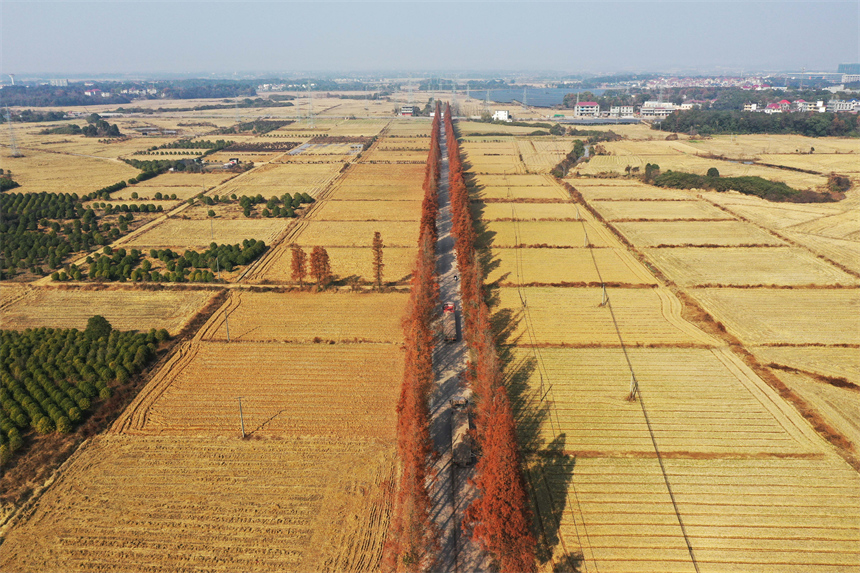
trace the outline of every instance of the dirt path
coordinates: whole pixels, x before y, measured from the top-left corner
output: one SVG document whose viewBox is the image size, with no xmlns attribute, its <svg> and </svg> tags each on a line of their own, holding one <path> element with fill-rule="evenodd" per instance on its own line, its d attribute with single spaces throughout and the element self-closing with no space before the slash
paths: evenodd
<svg viewBox="0 0 860 573">
<path fill-rule="evenodd" d="M 440 552 L 435 571 L 450 573 L 457 572 L 487 571 L 489 563 L 480 548 L 463 535 L 460 527 L 466 507 L 476 495 L 476 489 L 467 482 L 473 476 L 474 466 L 460 467 L 452 463 L 451 439 L 451 399 L 456 396 L 471 399 L 471 389 L 460 381 L 460 375 L 465 369 L 469 351 L 462 335 L 462 303 L 459 285 L 459 274 L 451 229 L 452 219 L 448 185 L 448 155 L 443 122 L 440 127 L 442 163 L 439 187 L 439 213 L 437 219 L 438 239 L 436 249 L 436 269 L 439 283 L 441 303 L 453 302 L 456 308 L 458 338 L 457 342 L 445 342 L 441 334 L 441 322 L 437 326 L 437 341 L 433 358 L 436 386 L 430 403 L 431 415 L 430 430 L 438 460 L 434 468 L 438 477 L 431 489 L 432 515 L 440 530 Z"/>
</svg>

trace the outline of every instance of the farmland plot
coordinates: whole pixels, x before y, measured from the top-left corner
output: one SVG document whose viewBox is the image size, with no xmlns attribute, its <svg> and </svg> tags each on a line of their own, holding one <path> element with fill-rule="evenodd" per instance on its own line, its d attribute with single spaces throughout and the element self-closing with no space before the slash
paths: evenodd
<svg viewBox="0 0 860 573">
<path fill-rule="evenodd" d="M 393 445 L 377 441 L 304 437 L 275 440 L 201 439 L 180 436 L 156 437 L 105 435 L 91 439 L 72 457 L 58 481 L 41 497 L 38 508 L 28 520 L 9 533 L 0 549 L 0 569 L 7 571 L 74 571 L 108 573 L 121 563 L 124 572 L 164 571 L 366 571 L 377 570 L 390 506 L 384 482 L 394 477 Z"/>
<path fill-rule="evenodd" d="M 586 209 L 571 203 L 486 203 L 474 202 L 471 206 L 474 217 L 486 221 L 511 219 L 524 220 L 566 219 L 593 220 L 592 216 Z"/>
<path fill-rule="evenodd" d="M 169 172 L 160 175 L 154 178 L 139 183 L 134 187 L 191 187 L 198 188 L 200 191 L 214 187 L 236 176 L 236 174 L 228 172 L 198 173 Z M 178 191 L 171 191 L 171 193 L 176 192 L 178 195 Z"/>
<path fill-rule="evenodd" d="M 386 246 L 395 247 L 412 247 L 417 244 L 419 228 L 415 221 L 390 221 L 381 226 L 380 222 L 365 221 L 308 221 L 299 235 L 295 238 L 295 242 L 302 246 L 309 247 L 316 245 L 339 247 L 372 247 L 372 239 L 376 231 L 384 232 L 384 241 Z"/>
<path fill-rule="evenodd" d="M 672 220 L 677 219 L 698 219 L 709 220 L 720 219 L 725 220 L 734 219 L 731 215 L 703 201 L 597 201 L 591 205 L 607 220 L 642 219 Z"/>
<path fill-rule="evenodd" d="M 604 180 L 571 178 L 566 180 L 573 185 L 587 201 L 641 201 L 645 200 L 682 201 L 695 201 L 695 195 L 688 191 L 671 189 L 665 189 L 635 184 L 629 180 L 621 179 L 608 179 Z"/>
<path fill-rule="evenodd" d="M 560 434 L 565 435 L 565 450 L 609 457 L 649 457 L 654 455 L 654 446 L 649 434 L 648 422 L 665 456 L 699 454 L 738 456 L 800 455 L 819 452 L 817 437 L 808 425 L 798 424 L 793 409 L 737 358 L 723 349 L 658 348 L 652 349 L 628 348 L 626 352 L 619 348 L 518 348 L 515 365 L 527 373 L 530 396 L 537 398 L 545 394 L 552 403 L 553 420 L 542 423 L 540 441 L 547 443 Z M 641 397 L 647 406 L 648 423 L 639 404 L 628 402 L 631 364 L 635 373 Z M 535 403 L 527 407 L 534 409 L 540 405 Z"/>
<path fill-rule="evenodd" d="M 538 287 L 510 288 L 499 288 L 500 308 L 512 310 L 516 318 L 510 343 L 525 344 L 620 345 L 619 336 L 626 345 L 655 344 L 716 345 L 717 341 L 681 318 L 681 304 L 667 289 L 659 288 L 638 289 L 607 288 L 612 307 L 601 307 L 602 293 L 601 288 L 556 288 Z M 524 315 L 522 299 L 526 299 L 528 312 Z"/>
<path fill-rule="evenodd" d="M 860 353 L 856 348 L 836 347 L 801 347 L 793 346 L 781 347 L 759 346 L 750 349 L 761 362 L 766 364 L 771 362 L 808 372 L 836 378 L 844 378 L 860 387 Z"/>
<path fill-rule="evenodd" d="M 860 418 L 856 415 L 860 410 L 860 392 L 853 389 L 849 389 L 833 386 L 801 373 L 780 371 L 776 373 L 778 378 L 814 408 L 821 416 L 825 420 L 856 446 L 860 443 Z"/>
<path fill-rule="evenodd" d="M 156 376 L 147 388 L 115 425 L 115 431 L 142 435 L 235 436 L 238 431 L 235 392 L 242 392 L 245 432 L 255 436 L 329 436 L 339 439 L 393 439 L 396 423 L 396 402 L 403 370 L 403 354 L 396 344 L 321 344 L 239 343 L 222 341 L 187 344 L 178 360 Z"/>
<path fill-rule="evenodd" d="M 75 328 L 82 330 L 86 328 L 88 319 L 97 314 L 105 317 L 116 330 L 144 330 L 165 328 L 174 335 L 214 296 L 211 291 L 196 290 L 192 291 L 129 291 L 124 289 L 106 290 L 63 290 L 52 288 L 32 288 L 4 300 L 0 306 L 2 313 L 2 328 L 16 330 L 45 327 L 52 328 Z M 134 300 L 133 304 L 129 303 L 130 298 Z"/>
<path fill-rule="evenodd" d="M 854 241 L 786 231 L 780 231 L 786 238 L 804 246 L 818 255 L 824 256 L 855 272 L 860 273 L 860 242 Z"/>
<path fill-rule="evenodd" d="M 412 182 L 420 189 L 424 177 L 425 165 L 399 164 L 373 164 L 361 163 L 353 166 L 349 171 L 348 182 L 352 185 L 388 185 L 394 182 L 398 184 L 405 184 Z"/>
<path fill-rule="evenodd" d="M 311 214 L 310 219 L 324 221 L 418 221 L 421 213 L 421 201 L 359 201 L 341 200 L 339 201 L 325 201 Z M 382 233 L 384 239 L 384 228 L 379 228 Z"/>
<path fill-rule="evenodd" d="M 343 164 L 339 163 L 307 164 L 294 163 L 278 164 L 271 164 L 259 167 L 234 181 L 228 183 L 221 188 L 222 194 L 253 195 L 261 194 L 265 197 L 282 195 L 288 188 L 304 191 L 314 196 L 322 190 L 328 182 L 336 176 Z"/>
<path fill-rule="evenodd" d="M 477 185 L 491 187 L 536 187 L 557 186 L 552 178 L 544 175 L 528 174 L 477 174 L 474 178 Z"/>
<path fill-rule="evenodd" d="M 115 183 L 137 176 L 139 171 L 120 161 L 27 150 L 23 157 L 11 158 L 7 156 L 8 150 L 4 148 L 3 155 L 4 167 L 13 171 L 15 181 L 21 185 L 15 192 L 25 192 L 74 193 L 84 195 Z"/>
<path fill-rule="evenodd" d="M 484 199 L 505 199 L 513 201 L 520 200 L 538 199 L 545 200 L 568 201 L 570 197 L 567 191 L 553 184 L 548 184 L 543 186 L 478 186 L 475 192 L 472 193 L 473 198 Z"/>
<path fill-rule="evenodd" d="M 520 245 L 546 245 L 552 247 L 584 247 L 590 245 L 597 247 L 621 247 L 620 242 L 604 227 L 593 222 L 583 221 L 528 221 L 524 222 L 492 221 L 486 223 L 486 231 L 480 240 L 495 247 L 512 247 Z"/>
<path fill-rule="evenodd" d="M 423 196 L 423 191 L 420 183 L 407 180 L 400 182 L 381 181 L 375 185 L 370 184 L 358 185 L 352 182 L 352 177 L 348 177 L 334 186 L 332 191 L 328 196 L 329 201 L 349 200 L 364 201 L 420 201 Z"/>
<path fill-rule="evenodd" d="M 222 219 L 189 219 L 189 220 L 170 218 L 145 232 L 132 238 L 123 244 L 143 249 L 158 248 L 189 249 L 199 249 L 207 247 L 214 241 L 220 244 L 233 244 L 240 243 L 245 239 L 263 240 L 267 245 L 289 224 L 291 220 L 274 218 L 268 219 L 240 219 L 236 220 Z"/>
<path fill-rule="evenodd" d="M 227 340 L 228 327 L 231 341 L 267 341 L 314 342 L 315 337 L 324 341 L 351 342 L 358 341 L 396 343 L 402 338 L 401 320 L 409 296 L 404 293 L 366 294 L 344 293 L 292 293 L 286 294 L 241 292 L 233 294 L 228 304 L 221 308 L 198 333 L 200 340 Z"/>
<path fill-rule="evenodd" d="M 804 249 L 775 247 L 711 248 L 680 247 L 676 248 L 644 249 L 647 255 L 664 273 L 682 286 L 691 286 L 708 284 L 738 285 L 860 285 L 860 280 L 817 258 Z"/>
<path fill-rule="evenodd" d="M 842 174 L 857 174 L 860 170 L 860 162 L 856 153 L 860 153 L 860 145 L 851 153 L 836 153 L 826 154 L 822 153 L 808 154 L 769 154 L 761 157 L 761 161 L 774 165 L 781 165 L 799 169 L 815 171 L 824 173 L 835 172 Z"/>
<path fill-rule="evenodd" d="M 498 259 L 498 266 L 491 264 L 492 270 L 484 281 L 490 283 L 496 282 L 521 284 L 540 283 L 548 284 L 565 282 L 574 283 L 618 283 L 656 285 L 656 280 L 645 267 L 624 250 L 618 249 L 581 249 L 523 248 L 519 249 L 501 248 L 492 248 L 494 259 Z"/>
<path fill-rule="evenodd" d="M 683 246 L 696 246 L 709 245 L 732 246 L 749 245 L 786 246 L 784 241 L 748 223 L 740 221 L 670 221 L 666 222 L 620 222 L 612 224 L 631 242 L 640 247 L 652 247 L 660 245 Z"/>
<path fill-rule="evenodd" d="M 752 345 L 777 343 L 794 344 L 860 344 L 860 291 L 854 289 L 844 290 L 784 289 L 747 289 L 722 288 L 718 289 L 698 289 L 689 291 L 716 319 L 723 322 L 728 330 L 746 344 Z"/>
</svg>

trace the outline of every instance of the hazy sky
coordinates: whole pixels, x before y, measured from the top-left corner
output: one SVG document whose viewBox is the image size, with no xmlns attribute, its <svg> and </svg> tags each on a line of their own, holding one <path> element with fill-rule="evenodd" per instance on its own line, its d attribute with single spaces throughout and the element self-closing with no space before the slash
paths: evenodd
<svg viewBox="0 0 860 573">
<path fill-rule="evenodd" d="M 591 2 L 458 3 L 364 2 L 19 2 L 0 0 L 0 70 L 3 74 L 190 73 L 405 70 L 545 70 L 563 72 L 586 72 L 704 70 L 835 70 L 839 63 L 860 62 L 860 2 Z"/>
</svg>

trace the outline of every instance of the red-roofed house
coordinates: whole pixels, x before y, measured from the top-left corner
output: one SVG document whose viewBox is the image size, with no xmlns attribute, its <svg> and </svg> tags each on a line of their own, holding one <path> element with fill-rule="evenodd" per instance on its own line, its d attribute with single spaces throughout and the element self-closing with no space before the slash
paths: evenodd
<svg viewBox="0 0 860 573">
<path fill-rule="evenodd" d="M 780 111 L 781 110 L 782 112 L 786 112 L 790 111 L 791 106 L 791 102 L 788 100 L 784 99 L 779 102 Z"/>
<path fill-rule="evenodd" d="M 574 111 L 574 116 L 599 117 L 600 109 L 598 103 L 594 102 L 581 102 L 576 105 Z"/>
<path fill-rule="evenodd" d="M 769 114 L 778 113 L 782 113 L 782 106 L 778 103 L 772 103 L 767 105 L 764 109 L 764 113 Z"/>
</svg>

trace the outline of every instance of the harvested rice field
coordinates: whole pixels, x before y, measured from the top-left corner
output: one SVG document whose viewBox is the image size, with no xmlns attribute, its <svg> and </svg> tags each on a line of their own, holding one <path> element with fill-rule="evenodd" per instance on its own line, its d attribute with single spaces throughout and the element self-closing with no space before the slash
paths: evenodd
<svg viewBox="0 0 860 573">
<path fill-rule="evenodd" d="M 471 207 L 474 218 L 486 221 L 515 219 L 524 221 L 551 220 L 593 220 L 592 215 L 585 209 L 573 203 L 524 203 L 504 202 L 494 203 L 472 202 Z"/>
<path fill-rule="evenodd" d="M 391 504 L 385 484 L 394 474 L 394 445 L 371 440 L 306 437 L 253 440 L 199 438 L 188 436 L 154 436 L 100 435 L 87 442 L 64 467 L 61 478 L 44 494 L 30 519 L 8 533 L 0 550 L 0 570 L 109 572 L 121 565 L 125 572 L 201 570 L 214 571 L 377 571 Z"/>
<path fill-rule="evenodd" d="M 15 181 L 21 185 L 14 192 L 27 193 L 74 193 L 84 195 L 102 188 L 136 176 L 141 172 L 118 160 L 87 157 L 40 151 L 27 150 L 23 157 L 13 158 L 8 156 L 8 149 L 4 148 L 3 157 L 4 168 L 13 171 Z"/>
<path fill-rule="evenodd" d="M 420 183 L 415 183 L 408 180 L 402 182 L 382 181 L 378 184 L 355 185 L 352 181 L 350 176 L 336 184 L 327 198 L 332 201 L 346 200 L 365 201 L 420 201 L 423 197 L 423 191 Z"/>
<path fill-rule="evenodd" d="M 707 288 L 691 290 L 690 294 L 734 335 L 747 345 L 776 344 L 860 344 L 860 289 L 767 289 Z"/>
<path fill-rule="evenodd" d="M 800 286 L 805 285 L 859 285 L 860 280 L 811 254 L 805 249 L 789 247 L 709 248 L 681 247 L 677 248 L 643 249 L 650 260 L 667 276 L 680 285 L 686 287 L 706 284 L 742 286 L 756 285 Z"/>
<path fill-rule="evenodd" d="M 474 180 L 476 185 L 490 187 L 544 187 L 549 186 L 558 187 L 551 177 L 545 175 L 527 174 L 523 175 L 485 174 L 474 174 Z"/>
<path fill-rule="evenodd" d="M 386 246 L 393 247 L 414 247 L 418 240 L 418 226 L 415 221 L 387 221 L 382 226 L 379 222 L 367 221 L 308 221 L 298 235 L 294 238 L 294 242 L 305 247 L 311 247 L 317 245 L 337 247 L 371 247 L 375 231 L 381 231 Z"/>
<path fill-rule="evenodd" d="M 761 362 L 766 364 L 773 363 L 806 372 L 836 378 L 844 378 L 854 384 L 860 386 L 860 352 L 857 348 L 847 347 L 830 347 L 810 346 L 806 347 L 790 346 L 759 346 L 749 348 Z"/>
<path fill-rule="evenodd" d="M 551 184 L 547 184 L 542 186 L 479 186 L 472 191 L 471 195 L 473 199 L 500 199 L 513 201 L 522 200 L 553 200 L 561 202 L 570 200 L 569 193 L 557 185 Z"/>
<path fill-rule="evenodd" d="M 860 444 L 860 418 L 856 415 L 860 410 L 860 392 L 856 388 L 852 389 L 834 386 L 798 372 L 777 371 L 776 375 L 787 386 L 818 412 L 820 416 L 853 444 L 855 448 Z"/>
<path fill-rule="evenodd" d="M 731 221 L 672 221 L 650 222 L 619 222 L 613 224 L 629 241 L 638 247 L 655 247 L 660 245 L 679 246 L 706 246 L 710 245 L 729 246 L 753 245 L 758 246 L 786 246 L 784 241 L 749 223 L 729 220 Z"/>
<path fill-rule="evenodd" d="M 636 185 L 628 180 L 617 180 L 609 179 L 605 180 L 583 179 L 572 178 L 567 180 L 588 201 L 692 201 L 697 198 L 692 192 L 680 190 L 666 189 L 642 185 Z"/>
<path fill-rule="evenodd" d="M 240 391 L 243 401 L 243 416 L 246 433 L 259 437 L 324 435 L 337 439 L 368 439 L 393 440 L 396 423 L 396 408 L 379 408 L 382 404 L 394 406 L 403 374 L 403 354 L 396 344 L 289 344 L 252 342 L 239 343 L 229 342 L 188 343 L 169 366 L 155 376 L 137 400 L 116 423 L 115 430 L 137 435 L 236 436 L 237 423 L 235 391 Z M 236 368 L 238 363 L 249 367 Z"/>
<path fill-rule="evenodd" d="M 45 288 L 16 288 L 8 298 L 4 295 L 0 308 L 3 329 L 22 330 L 29 328 L 75 328 L 82 330 L 86 328 L 88 319 L 97 314 L 104 316 L 117 330 L 136 330 L 147 331 L 152 328 L 164 328 L 174 335 L 214 296 L 212 291 L 199 290 L 179 291 L 147 291 L 116 288 L 112 290 L 96 290 Z M 129 304 L 129 296 L 134 297 L 134 304 Z"/>
<path fill-rule="evenodd" d="M 564 344 L 585 346 L 596 345 L 637 345 L 660 344 L 695 345 L 718 345 L 716 340 L 681 318 L 681 303 L 665 288 L 607 288 L 610 306 L 601 306 L 602 288 L 503 287 L 499 289 L 499 308 L 513 312 L 512 332 L 507 344 L 530 345 Z"/>
<path fill-rule="evenodd" d="M 528 474 L 538 500 L 539 511 L 545 516 L 558 516 L 559 527 L 553 526 L 550 532 L 564 539 L 564 547 L 581 549 L 580 570 L 613 573 L 684 573 L 695 571 L 691 557 L 691 551 L 698 570 L 720 572 L 781 573 L 788 571 L 844 572 L 854 570 L 860 559 L 858 552 L 858 481 L 856 472 L 839 459 L 769 458 L 664 459 L 661 466 L 657 459 L 598 458 L 574 454 L 560 460 L 534 463 Z"/>
<path fill-rule="evenodd" d="M 635 285 L 656 285 L 657 281 L 646 268 L 625 250 L 617 249 L 582 249 L 522 248 L 518 249 L 504 248 L 492 248 L 493 260 L 490 264 L 491 270 L 485 279 L 486 283 L 521 284 L 541 283 L 546 284 L 573 283 L 621 283 Z"/>
<path fill-rule="evenodd" d="M 609 457 L 646 457 L 654 454 L 648 423 L 657 438 L 661 452 L 667 456 L 698 454 L 741 456 L 804 454 L 817 453 L 817 437 L 811 427 L 796 423 L 797 413 L 727 349 L 656 348 L 652 349 L 630 348 L 626 352 L 619 348 L 517 348 L 515 370 L 528 375 L 529 396 L 536 397 L 547 394 L 554 419 L 543 421 L 539 441 L 546 444 L 559 434 L 565 435 L 564 449 Z M 627 401 L 630 390 L 630 364 L 635 372 L 641 398 L 647 409 L 647 423 L 640 404 Z"/>
<path fill-rule="evenodd" d="M 398 343 L 402 336 L 401 320 L 409 297 L 404 293 L 267 293 L 236 292 L 199 332 L 198 336 L 201 340 L 227 341 L 228 335 L 231 341 L 312 343 L 316 339 L 346 343 L 355 342 Z"/>
<path fill-rule="evenodd" d="M 706 202 L 700 201 L 637 201 L 597 201 L 591 205 L 608 221 L 631 220 L 732 220 L 733 216 Z"/>
<path fill-rule="evenodd" d="M 156 248 L 192 249 L 207 248 L 214 241 L 220 244 L 235 244 L 247 239 L 263 240 L 269 246 L 275 237 L 290 224 L 290 220 L 273 218 L 269 219 L 191 219 L 169 218 L 141 234 L 133 237 L 124 243 L 125 246 L 147 249 Z"/>
<path fill-rule="evenodd" d="M 485 233 L 478 238 L 482 243 L 496 247 L 506 247 L 544 245 L 550 247 L 585 247 L 589 245 L 596 247 L 621 247 L 620 242 L 604 227 L 593 222 L 584 221 L 533 221 L 517 222 L 505 221 L 490 221 L 485 224 Z"/>
<path fill-rule="evenodd" d="M 421 213 L 421 201 L 359 201 L 341 200 L 339 201 L 324 201 L 313 212 L 309 218 L 313 220 L 325 221 L 418 221 Z M 380 230 L 384 237 L 384 228 Z"/>
</svg>

